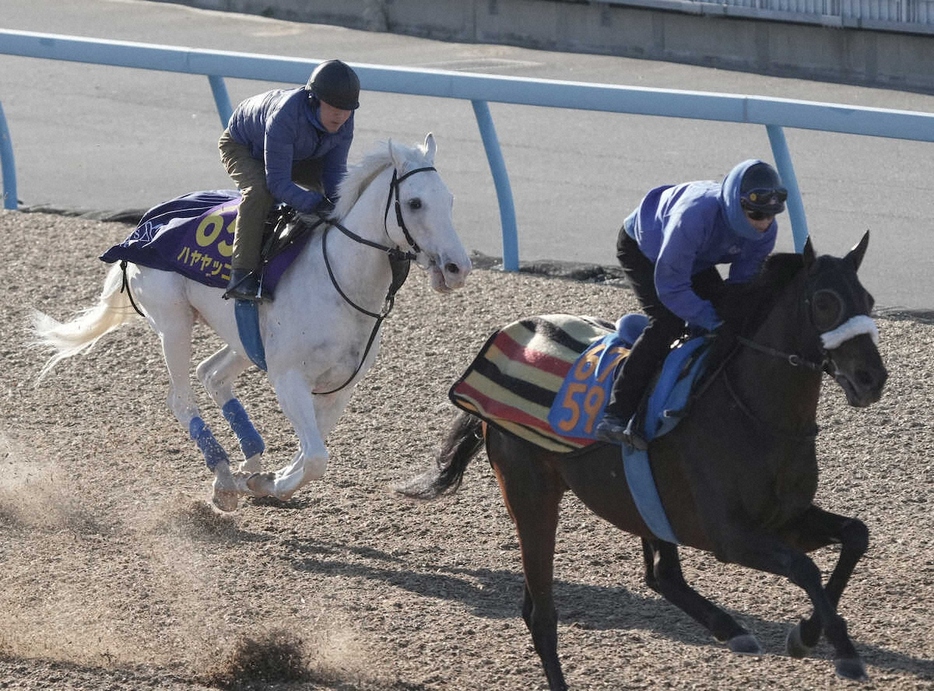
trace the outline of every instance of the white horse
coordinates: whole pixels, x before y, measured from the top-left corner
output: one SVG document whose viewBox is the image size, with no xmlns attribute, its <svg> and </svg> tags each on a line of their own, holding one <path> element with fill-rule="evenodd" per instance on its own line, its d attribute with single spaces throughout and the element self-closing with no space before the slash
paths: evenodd
<svg viewBox="0 0 934 691">
<path fill-rule="evenodd" d="M 453 196 L 433 166 L 436 144 L 430 132 L 422 146 L 407 147 L 387 141 L 347 171 L 327 232 L 317 231 L 278 284 L 274 301 L 260 305 L 259 322 L 269 379 L 280 405 L 299 437 L 300 445 L 291 462 L 274 472 L 261 472 L 264 444 L 234 392 L 234 379 L 252 365 L 238 333 L 234 302 L 222 299 L 223 290 L 206 286 L 173 272 L 128 263 L 124 275 L 118 262 L 108 273 L 98 304 L 63 324 L 38 311 L 35 316 L 37 343 L 57 350 L 41 369 L 40 380 L 60 361 L 92 346 L 99 338 L 135 318 L 134 301 L 160 338 L 171 384 L 167 405 L 198 445 L 214 475 L 212 500 L 219 509 L 233 511 L 242 495 L 271 496 L 286 501 L 303 485 L 324 475 L 329 457 L 324 441 L 348 403 L 354 387 L 374 362 L 379 345 L 379 323 L 392 304 L 388 293 L 394 277 L 388 255 L 392 249 L 405 253 L 422 269 L 428 271 L 433 289 L 443 293 L 463 286 L 472 265 L 454 229 L 452 217 Z M 235 433 L 245 460 L 234 471 L 226 454 L 202 419 L 189 378 L 192 355 L 192 329 L 198 318 L 207 323 L 226 345 L 198 365 L 196 375 Z M 130 291 L 120 289 L 126 279 Z"/>
</svg>

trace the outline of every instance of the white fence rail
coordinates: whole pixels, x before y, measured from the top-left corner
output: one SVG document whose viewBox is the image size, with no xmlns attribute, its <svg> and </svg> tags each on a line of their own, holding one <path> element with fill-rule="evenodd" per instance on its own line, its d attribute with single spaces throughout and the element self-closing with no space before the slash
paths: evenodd
<svg viewBox="0 0 934 691">
<path fill-rule="evenodd" d="M 599 0 L 604 3 L 684 12 L 692 14 L 705 14 L 733 16 L 774 21 L 783 21 L 880 30 L 934 33 L 934 0 Z"/>
<path fill-rule="evenodd" d="M 796 249 L 801 250 L 808 234 L 802 200 L 784 134 L 785 127 L 910 140 L 934 142 L 934 114 L 774 98 L 471 74 L 440 70 L 395 68 L 353 63 L 364 90 L 469 100 L 472 104 L 491 169 L 499 203 L 502 228 L 504 269 L 512 271 L 519 269 L 518 241 L 511 187 L 487 102 L 491 102 L 764 125 L 767 131 L 775 163 L 789 191 L 788 210 Z M 319 61 L 302 59 L 94 39 L 0 29 L 0 54 L 207 75 L 222 124 L 226 125 L 232 111 L 224 81 L 225 77 L 302 84 Z M 16 174 L 9 130 L 0 103 L 0 162 L 2 166 L 4 208 L 17 209 Z"/>
</svg>

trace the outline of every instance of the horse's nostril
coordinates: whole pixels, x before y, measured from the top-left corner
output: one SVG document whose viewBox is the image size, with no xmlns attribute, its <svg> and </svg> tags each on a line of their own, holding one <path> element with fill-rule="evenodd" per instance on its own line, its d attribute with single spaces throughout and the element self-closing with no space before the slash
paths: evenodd
<svg viewBox="0 0 934 691">
<path fill-rule="evenodd" d="M 446 272 L 450 274 L 459 274 L 460 270 L 457 264 L 453 263 L 446 263 L 445 268 Z"/>
</svg>

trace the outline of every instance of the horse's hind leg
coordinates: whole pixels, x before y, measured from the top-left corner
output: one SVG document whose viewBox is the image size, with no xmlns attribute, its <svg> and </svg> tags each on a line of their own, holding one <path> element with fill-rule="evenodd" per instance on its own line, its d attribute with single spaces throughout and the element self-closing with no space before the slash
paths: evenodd
<svg viewBox="0 0 934 691">
<path fill-rule="evenodd" d="M 196 442 L 204 457 L 207 466 L 215 475 L 215 483 L 213 501 L 218 508 L 228 511 L 234 510 L 245 487 L 238 487 L 229 470 L 229 463 L 227 454 L 202 418 L 192 390 L 189 371 L 192 357 L 191 335 L 194 324 L 194 314 L 188 304 L 172 298 L 170 290 L 157 291 L 153 288 L 150 293 L 159 295 L 161 299 L 147 302 L 146 309 L 150 323 L 159 336 L 162 344 L 164 358 L 171 382 L 168 405 L 181 424 L 187 428 L 192 439 Z"/>
<path fill-rule="evenodd" d="M 509 440 L 493 432 L 488 440 L 487 450 L 508 511 L 515 525 L 519 541 L 525 578 L 525 584 L 522 614 L 533 640 L 534 647 L 541 660 L 551 691 L 563 691 L 567 688 L 557 651 L 557 614 L 553 597 L 554 553 L 560 501 L 565 489 L 563 482 L 542 463 L 529 459 Z"/>
<path fill-rule="evenodd" d="M 196 371 L 197 376 L 212 399 L 221 409 L 224 416 L 237 438 L 245 461 L 239 465 L 238 471 L 257 472 L 261 469 L 261 457 L 265 449 L 265 444 L 234 392 L 234 382 L 239 375 L 249 367 L 250 362 L 225 345 L 224 347 L 200 363 Z"/>
<path fill-rule="evenodd" d="M 824 589 L 828 599 L 835 610 L 857 564 L 868 548 L 869 535 L 866 525 L 857 519 L 830 513 L 812 505 L 794 528 L 794 540 L 801 549 L 807 552 L 829 544 L 840 543 L 841 549 L 837 563 Z M 822 621 L 815 610 L 809 618 L 803 620 L 789 632 L 786 642 L 787 652 L 794 657 L 805 657 L 819 640 L 823 629 Z"/>
<path fill-rule="evenodd" d="M 763 651 L 756 638 L 740 625 L 726 612 L 702 596 L 685 581 L 681 567 L 677 546 L 664 541 L 643 539 L 642 543 L 645 562 L 645 580 L 648 587 L 662 595 L 667 600 L 685 612 L 709 631 L 718 642 L 726 642 L 731 651 L 742 654 L 759 654 Z"/>
</svg>

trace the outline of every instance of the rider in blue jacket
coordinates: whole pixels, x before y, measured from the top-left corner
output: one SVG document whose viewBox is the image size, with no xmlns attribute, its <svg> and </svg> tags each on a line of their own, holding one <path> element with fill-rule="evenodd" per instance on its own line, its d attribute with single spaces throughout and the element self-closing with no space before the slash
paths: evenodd
<svg viewBox="0 0 934 691">
<path fill-rule="evenodd" d="M 716 265 L 729 264 L 728 283 L 743 283 L 754 277 L 775 246 L 777 231 L 776 214 L 783 212 L 787 193 L 776 170 L 764 161 L 749 159 L 735 166 L 722 182 L 698 181 L 653 188 L 624 222 L 617 241 L 617 257 L 650 322 L 634 344 L 615 381 L 613 391 L 602 418 L 595 429 L 595 436 L 604 442 L 625 442 L 642 449 L 646 444 L 633 429 L 631 421 L 651 381 L 673 343 L 688 328 L 714 331 L 723 324 L 712 302 L 724 284 Z"/>
<path fill-rule="evenodd" d="M 232 271 L 225 298 L 262 300 L 261 289 L 256 271 L 259 267 L 263 230 L 266 218 L 275 204 L 284 203 L 301 212 L 328 211 L 335 197 L 338 184 L 346 172 L 347 159 L 354 133 L 354 112 L 359 105 L 359 80 L 352 68 L 338 60 L 328 60 L 317 66 L 305 87 L 289 90 L 272 90 L 244 100 L 235 110 L 219 142 L 222 162 L 241 193 L 231 261 Z"/>
</svg>

